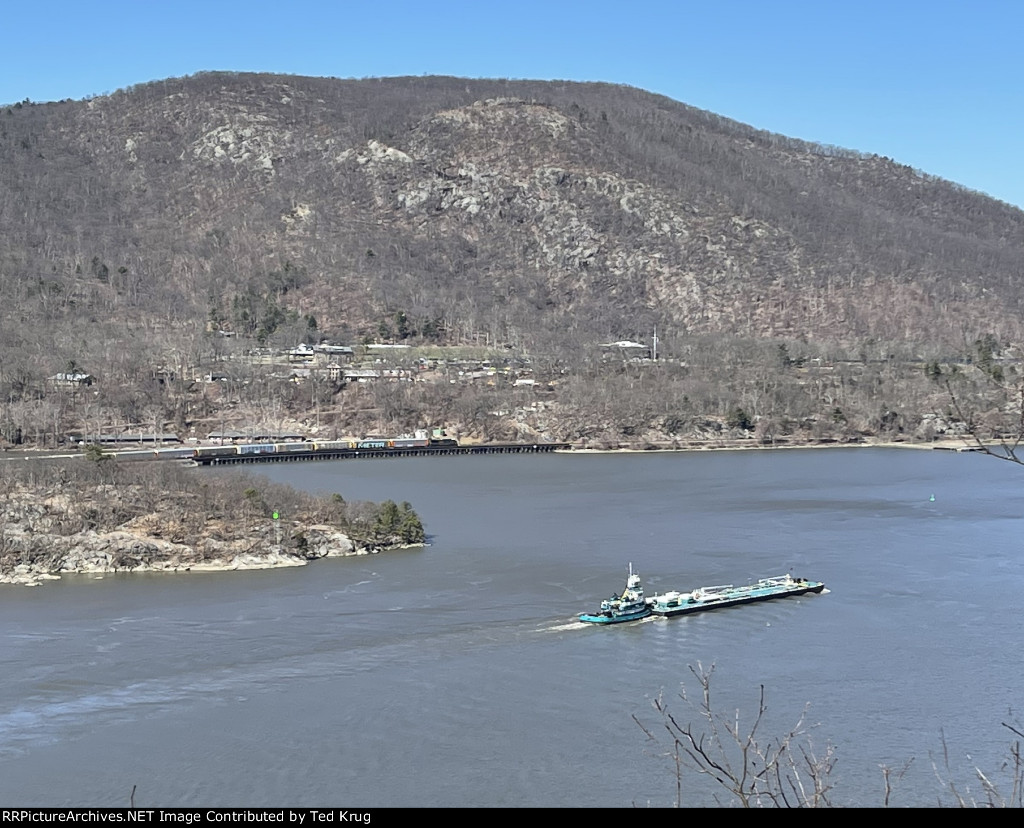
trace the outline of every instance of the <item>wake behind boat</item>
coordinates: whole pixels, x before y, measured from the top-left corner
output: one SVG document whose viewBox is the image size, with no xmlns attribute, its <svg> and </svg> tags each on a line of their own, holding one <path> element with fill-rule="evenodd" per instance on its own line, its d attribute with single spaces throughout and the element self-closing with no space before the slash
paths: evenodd
<svg viewBox="0 0 1024 828">
<path fill-rule="evenodd" d="M 634 574 L 631 563 L 626 587 L 621 595 L 614 595 L 610 598 L 602 601 L 598 612 L 593 614 L 582 613 L 578 618 L 582 622 L 600 624 L 608 624 L 639 620 L 652 614 L 652 610 L 649 604 L 649 599 L 645 598 L 643 587 L 638 574 Z"/>
<path fill-rule="evenodd" d="M 647 602 L 652 613 L 658 616 L 667 617 L 698 612 L 706 610 L 811 593 L 821 593 L 825 586 L 823 582 L 812 581 L 787 575 L 761 579 L 755 583 L 738 587 L 730 585 L 698 588 L 686 593 L 669 592 L 648 598 Z"/>
</svg>

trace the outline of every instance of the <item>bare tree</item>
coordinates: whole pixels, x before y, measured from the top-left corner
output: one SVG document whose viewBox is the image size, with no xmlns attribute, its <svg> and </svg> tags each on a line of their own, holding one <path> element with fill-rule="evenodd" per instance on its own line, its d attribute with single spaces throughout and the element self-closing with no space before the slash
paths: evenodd
<svg viewBox="0 0 1024 828">
<path fill-rule="evenodd" d="M 951 768 L 949 749 L 943 734 L 941 741 L 942 751 L 941 764 L 933 758 L 932 765 L 941 786 L 951 799 L 947 802 L 940 801 L 939 805 L 951 805 L 956 807 L 1017 808 L 1024 807 L 1024 758 L 1021 751 L 1021 739 L 1024 735 L 1019 725 L 1003 722 L 1002 726 L 1011 732 L 1016 738 L 1010 745 L 1009 755 L 1001 769 L 1006 777 L 1006 783 L 1002 785 L 975 765 L 973 775 L 980 786 L 980 793 L 973 793 L 968 785 L 962 785 L 957 782 Z"/>
<path fill-rule="evenodd" d="M 711 681 L 715 666 L 706 669 L 700 663 L 689 667 L 700 688 L 699 698 L 693 698 L 682 687 L 679 697 L 696 722 L 686 721 L 672 710 L 661 694 L 652 704 L 659 715 L 664 732 L 658 734 L 633 717 L 652 743 L 669 748 L 664 755 L 672 760 L 676 784 L 676 807 L 683 805 L 683 784 L 688 772 L 711 778 L 719 788 L 714 800 L 719 804 L 738 804 L 744 807 L 830 807 L 831 777 L 836 760 L 834 747 L 828 744 L 822 756 L 816 754 L 810 739 L 805 709 L 792 727 L 781 737 L 766 736 L 762 733 L 767 711 L 765 688 L 761 686 L 757 712 L 750 726 L 742 724 L 739 710 L 731 716 L 717 711 L 712 702 Z"/>
<path fill-rule="evenodd" d="M 837 750 L 829 742 L 819 756 L 811 742 L 806 706 L 793 726 L 779 735 L 765 734 L 767 707 L 765 688 L 761 685 L 757 711 L 749 725 L 742 722 L 740 712 L 723 711 L 716 707 L 711 692 L 714 665 L 707 669 L 699 663 L 689 668 L 698 683 L 699 695 L 691 696 L 684 685 L 678 694 L 686 713 L 679 713 L 660 695 L 652 702 L 660 726 L 648 727 L 634 714 L 633 718 L 662 757 L 669 759 L 675 782 L 675 806 L 684 806 L 684 795 L 695 797 L 704 791 L 698 788 L 701 779 L 711 780 L 712 796 L 717 804 L 747 807 L 811 808 L 835 806 L 832 798 Z M 932 767 L 939 784 L 936 806 L 947 807 L 1024 808 L 1024 756 L 1021 744 L 1024 730 L 1015 719 L 1001 724 L 1014 735 L 1007 755 L 996 774 L 991 775 L 974 765 L 966 782 L 954 771 L 946 739 L 941 733 L 941 758 L 932 757 Z M 881 766 L 884 789 L 882 807 L 890 807 L 896 785 L 903 779 L 913 762 L 911 758 L 898 767 Z M 694 784 L 684 790 L 690 779 Z"/>
<path fill-rule="evenodd" d="M 944 380 L 951 411 L 964 426 L 963 441 L 971 448 L 996 458 L 1023 465 L 1024 459 L 1019 453 L 1024 435 L 1024 379 L 1014 382 L 1007 382 L 1002 375 L 986 372 L 985 376 L 991 393 L 996 399 L 989 404 L 987 412 L 977 412 L 965 402 L 963 396 L 957 393 L 949 379 Z"/>
</svg>

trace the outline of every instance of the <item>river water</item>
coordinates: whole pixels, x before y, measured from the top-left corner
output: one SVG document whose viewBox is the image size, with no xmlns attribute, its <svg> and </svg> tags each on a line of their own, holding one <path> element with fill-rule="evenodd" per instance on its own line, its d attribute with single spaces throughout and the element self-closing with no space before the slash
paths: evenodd
<svg viewBox="0 0 1024 828">
<path fill-rule="evenodd" d="M 697 692 L 690 666 L 713 666 L 714 709 L 751 722 L 763 684 L 768 707 L 763 736 L 782 735 L 806 709 L 814 751 L 836 747 L 833 799 L 844 805 L 882 805 L 882 766 L 908 769 L 895 786 L 894 805 L 930 805 L 943 800 L 945 763 L 962 791 L 976 792 L 975 765 L 999 782 L 1013 734 L 1000 723 L 1020 723 L 1024 662 L 1020 656 L 1024 469 L 974 454 L 863 448 L 750 452 L 464 457 L 330 462 L 256 467 L 272 480 L 353 499 L 409 501 L 425 521 L 430 547 L 259 572 L 71 577 L 33 589 L 6 586 L 0 594 L 0 805 L 127 805 L 133 785 L 138 806 L 662 806 L 675 800 L 675 777 L 659 746 L 648 743 L 634 716 L 656 731 L 663 727 L 650 702 L 661 693 L 683 719 L 697 721 L 677 696 L 681 687 Z M 790 573 L 825 582 L 829 592 L 695 615 L 607 627 L 584 626 L 573 619 L 622 587 L 631 561 L 651 593 Z M 713 788 L 684 773 L 683 805 L 713 805 Z"/>
</svg>

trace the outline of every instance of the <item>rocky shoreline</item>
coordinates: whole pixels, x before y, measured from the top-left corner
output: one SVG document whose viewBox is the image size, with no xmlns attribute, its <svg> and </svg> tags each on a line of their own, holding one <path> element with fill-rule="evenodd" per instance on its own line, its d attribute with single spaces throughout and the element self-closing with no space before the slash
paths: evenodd
<svg viewBox="0 0 1024 828">
<path fill-rule="evenodd" d="M 59 580 L 62 574 L 106 574 L 130 572 L 200 572 L 246 570 L 301 566 L 322 558 L 377 554 L 382 548 L 359 546 L 346 534 L 326 525 L 313 525 L 301 529 L 303 542 L 297 549 L 278 546 L 272 533 L 257 533 L 228 542 L 207 537 L 194 546 L 127 531 L 100 532 L 89 530 L 68 535 L 29 533 L 8 526 L 2 537 L 6 565 L 0 569 L 0 584 L 36 586 L 50 580 Z M 407 548 L 423 544 L 398 544 L 387 548 Z M 297 525 L 288 528 L 292 537 L 301 530 Z"/>
<path fill-rule="evenodd" d="M 409 504 L 349 502 L 337 493 L 320 497 L 241 473 L 215 477 L 195 475 L 191 470 L 164 463 L 118 464 L 107 459 L 95 461 L 76 459 L 0 465 L 0 584 L 36 585 L 70 574 L 221 571 L 299 566 L 324 558 L 372 554 L 380 551 L 424 545 L 426 537 L 421 522 Z"/>
</svg>

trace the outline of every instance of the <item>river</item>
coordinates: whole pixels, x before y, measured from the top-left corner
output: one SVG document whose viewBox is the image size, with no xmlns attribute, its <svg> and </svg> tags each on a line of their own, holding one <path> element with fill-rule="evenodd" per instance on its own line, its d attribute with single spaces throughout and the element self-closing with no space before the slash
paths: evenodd
<svg viewBox="0 0 1024 828">
<path fill-rule="evenodd" d="M 763 734 L 782 735 L 806 709 L 814 751 L 836 750 L 833 801 L 845 805 L 882 805 L 882 766 L 909 767 L 894 787 L 893 805 L 931 805 L 949 798 L 932 765 L 944 775 L 943 742 L 959 788 L 976 793 L 975 765 L 998 781 L 1013 735 L 1001 722 L 1020 722 L 1024 666 L 1019 656 L 1024 468 L 976 454 L 861 448 L 661 454 L 587 454 L 363 460 L 259 466 L 258 474 L 311 491 L 342 494 L 347 500 L 408 500 L 421 516 L 431 541 L 427 548 L 316 562 L 306 567 L 252 572 L 73 576 L 35 588 L 4 587 L 0 596 L 0 806 L 126 805 L 151 806 L 662 806 L 676 798 L 673 769 L 632 718 L 662 728 L 650 702 L 661 693 L 689 721 L 678 691 L 698 691 L 690 666 L 711 666 L 714 708 L 751 722 L 763 684 L 768 707 Z M 677 618 L 595 628 L 574 619 L 623 586 L 630 562 L 652 593 L 790 573 L 827 583 L 828 592 Z M 683 805 L 714 804 L 713 791 L 693 775 L 683 775 Z"/>
</svg>

